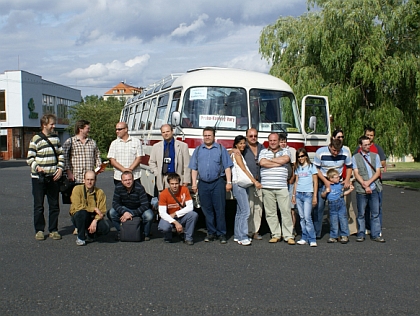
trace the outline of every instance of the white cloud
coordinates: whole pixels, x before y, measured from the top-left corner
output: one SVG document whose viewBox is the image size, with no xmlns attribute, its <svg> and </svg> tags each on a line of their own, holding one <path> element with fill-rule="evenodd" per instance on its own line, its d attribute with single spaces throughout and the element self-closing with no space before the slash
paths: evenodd
<svg viewBox="0 0 420 316">
<path fill-rule="evenodd" d="M 258 39 L 263 27 L 274 22 L 279 16 L 304 14 L 306 10 L 306 0 L 266 0 L 259 2 L 252 0 L 222 0 L 204 1 L 182 0 L 145 0 L 139 1 L 121 0 L 117 1 L 103 0 L 88 1 L 84 0 L 61 1 L 49 0 L 25 0 L 1 1 L 3 6 L 0 12 L 0 37 L 1 49 L 0 72 L 19 68 L 42 76 L 46 79 L 65 85 L 74 86 L 82 90 L 82 95 L 96 94 L 100 95 L 122 80 L 136 86 L 144 86 L 160 79 L 171 73 L 182 72 L 195 67 L 208 66 L 235 67 L 266 72 L 269 68 L 258 52 Z"/>
<path fill-rule="evenodd" d="M 178 28 L 175 29 L 171 34 L 171 36 L 185 36 L 189 34 L 190 32 L 194 32 L 205 26 L 205 22 L 203 22 L 209 18 L 207 14 L 203 14 L 199 16 L 197 20 L 193 21 L 188 27 L 186 23 L 181 23 Z"/>
</svg>

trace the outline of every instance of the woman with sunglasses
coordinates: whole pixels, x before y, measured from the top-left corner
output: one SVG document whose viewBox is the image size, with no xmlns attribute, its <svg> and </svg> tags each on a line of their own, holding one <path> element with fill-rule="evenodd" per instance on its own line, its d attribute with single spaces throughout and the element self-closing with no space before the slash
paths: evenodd
<svg viewBox="0 0 420 316">
<path fill-rule="evenodd" d="M 301 229 L 302 231 L 301 239 L 296 244 L 303 245 L 309 244 L 312 247 L 317 247 L 315 230 L 312 218 L 312 209 L 317 203 L 318 182 L 317 169 L 311 162 L 305 148 L 299 148 L 296 152 L 296 160 L 295 179 L 292 198 L 292 203 L 296 204 L 299 212 Z"/>
<path fill-rule="evenodd" d="M 344 197 L 346 204 L 347 214 L 349 225 L 349 229 L 350 235 L 358 233 L 357 232 L 356 215 L 353 206 L 352 201 L 351 194 L 345 196 Z M 335 139 L 340 139 L 343 143 L 344 141 L 344 134 L 343 130 L 339 127 L 336 127 L 332 134 L 332 138 Z M 346 165 L 344 165 L 343 168 L 342 175 L 345 176 L 346 174 Z M 343 148 L 347 148 L 351 156 L 351 152 L 348 146 L 343 146 Z M 341 232 L 339 230 L 339 237 Z"/>
<path fill-rule="evenodd" d="M 237 201 L 237 207 L 234 226 L 234 241 L 238 242 L 239 245 L 247 246 L 251 244 L 251 240 L 248 236 L 248 220 L 250 213 L 250 205 L 249 205 L 247 188 L 241 187 L 236 181 L 237 174 L 234 168 L 240 168 L 247 176 L 257 189 L 261 189 L 262 185 L 256 180 L 250 172 L 242 155 L 246 145 L 246 138 L 241 135 L 237 135 L 234 140 L 233 148 L 239 150 L 241 154 L 236 154 L 232 151 L 231 157 L 234 162 L 234 166 L 232 170 L 232 188 L 233 194 Z"/>
</svg>

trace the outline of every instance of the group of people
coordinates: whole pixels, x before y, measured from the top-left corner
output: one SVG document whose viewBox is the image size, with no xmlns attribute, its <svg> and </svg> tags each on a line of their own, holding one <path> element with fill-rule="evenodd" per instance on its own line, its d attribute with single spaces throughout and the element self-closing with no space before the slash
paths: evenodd
<svg viewBox="0 0 420 316">
<path fill-rule="evenodd" d="M 160 126 L 163 140 L 153 145 L 149 160 L 149 167 L 155 178 L 158 202 L 152 206 L 141 183 L 140 163 L 143 155 L 141 141 L 129 135 L 126 123 L 120 121 L 116 126 L 117 138 L 111 144 L 107 156 L 114 169 L 114 182 L 115 186 L 111 210 L 107 210 L 105 193 L 95 186 L 97 174 L 94 170 L 101 165 L 100 153 L 95 141 L 89 137 L 90 123 L 84 119 L 75 123 L 75 135 L 66 140 L 62 147 L 58 137 L 54 133 L 56 117 L 48 113 L 41 118 L 41 132 L 33 137 L 29 146 L 27 163 L 31 167 L 32 191 L 34 198 L 34 223 L 36 240 L 45 240 L 44 196 L 47 196 L 49 208 L 49 237 L 55 240 L 61 239 L 58 229 L 59 201 L 59 182 L 63 175 L 76 184 L 72 192 L 70 212 L 72 222 L 75 227 L 76 244 L 81 246 L 110 231 L 109 220 L 117 231 L 116 239 L 120 238 L 120 224 L 139 216 L 142 220 L 143 241 L 150 240 L 151 226 L 155 218 L 155 211 L 160 215 L 158 230 L 163 233 L 164 241 L 170 243 L 177 233 L 187 245 L 194 245 L 194 230 L 198 219 L 188 187 L 189 183 L 194 194 L 199 197 L 207 228 L 206 243 L 218 239 L 222 245 L 227 243 L 225 214 L 226 192 L 232 191 L 237 206 L 234 228 L 234 241 L 247 247 L 254 240 L 261 240 L 260 229 L 264 207 L 266 220 L 271 232 L 270 243 L 276 243 L 283 239 L 290 245 L 296 244 L 294 229 L 294 204 L 298 210 L 302 232 L 301 239 L 296 243 L 303 245 L 317 246 L 316 239 L 321 237 L 325 200 L 328 200 L 330 220 L 330 243 L 337 242 L 346 243 L 350 234 L 347 219 L 347 210 L 344 198 L 355 188 L 357 196 L 357 241 L 364 241 L 368 229 L 374 241 L 385 242 L 381 233 L 382 218 L 381 214 L 382 188 L 380 180 L 381 164 L 385 161 L 383 151 L 377 155 L 379 147 L 373 144 L 374 130 L 369 128 L 360 139 L 358 151 L 352 158 L 349 148 L 343 146 L 343 131 L 334 131 L 330 145 L 317 150 L 313 164 L 309 159 L 308 154 L 304 148 L 296 150 L 287 146 L 286 134 L 272 133 L 268 136 L 268 149 L 258 142 L 258 131 L 254 128 L 247 129 L 246 136 L 239 135 L 235 138 L 233 148 L 229 151 L 215 140 L 215 128 L 209 127 L 203 128 L 203 143 L 196 148 L 190 158 L 187 144 L 175 139 L 172 127 L 167 124 Z M 249 179 L 247 187 L 240 185 L 237 173 L 241 170 Z M 352 173 L 355 179 L 353 187 L 350 180 Z M 276 212 L 279 208 L 281 221 Z"/>
</svg>

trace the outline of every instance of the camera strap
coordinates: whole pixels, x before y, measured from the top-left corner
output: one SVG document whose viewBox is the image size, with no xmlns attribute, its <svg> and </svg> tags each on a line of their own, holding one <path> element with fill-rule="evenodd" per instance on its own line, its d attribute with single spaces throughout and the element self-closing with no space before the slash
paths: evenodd
<svg viewBox="0 0 420 316">
<path fill-rule="evenodd" d="M 46 135 L 43 133 L 41 131 L 38 135 L 49 144 L 49 145 L 52 149 L 54 153 L 57 163 L 57 165 L 59 161 L 57 153 L 54 146 L 53 145 Z"/>
<path fill-rule="evenodd" d="M 181 208 L 181 209 L 185 207 L 185 205 L 182 205 L 178 200 L 173 193 L 169 187 L 168 190 L 171 195 Z"/>
</svg>

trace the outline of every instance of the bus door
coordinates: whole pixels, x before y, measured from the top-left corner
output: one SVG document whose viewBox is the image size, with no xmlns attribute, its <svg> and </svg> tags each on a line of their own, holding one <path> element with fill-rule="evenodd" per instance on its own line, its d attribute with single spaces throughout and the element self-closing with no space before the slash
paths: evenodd
<svg viewBox="0 0 420 316">
<path fill-rule="evenodd" d="M 308 95 L 303 98 L 301 106 L 301 114 L 302 130 L 304 131 L 305 143 L 305 147 L 311 158 L 312 159 L 316 150 L 320 147 L 328 145 L 330 141 L 330 128 L 329 109 L 328 98 L 325 96 L 320 96 Z"/>
</svg>

